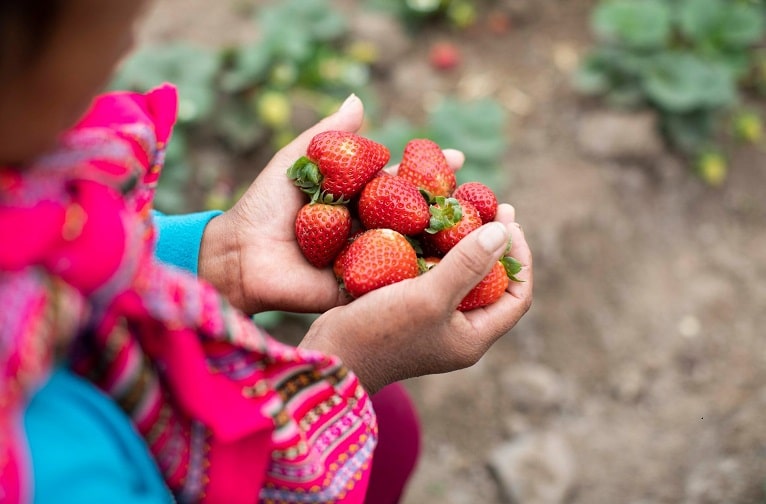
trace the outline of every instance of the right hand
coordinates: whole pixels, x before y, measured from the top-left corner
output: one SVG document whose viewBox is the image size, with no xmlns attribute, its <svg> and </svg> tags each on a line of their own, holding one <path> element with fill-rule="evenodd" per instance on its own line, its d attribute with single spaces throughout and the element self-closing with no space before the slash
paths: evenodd
<svg viewBox="0 0 766 504">
<path fill-rule="evenodd" d="M 531 253 L 520 227 L 514 221 L 516 215 L 512 206 L 501 204 L 494 223 L 486 224 L 463 239 L 444 257 L 437 267 L 422 275 L 369 292 L 347 305 L 337 307 L 318 317 L 299 346 L 339 356 L 358 377 L 368 393 L 372 394 L 387 384 L 421 375 L 447 372 L 471 366 L 481 358 L 497 339 L 509 331 L 531 306 L 533 281 Z M 513 243 L 510 254 L 522 263 L 522 271 L 516 276 L 524 282 L 511 282 L 506 292 L 495 304 L 463 313 L 456 309 L 463 297 L 486 275 L 505 249 L 510 235 Z"/>
</svg>

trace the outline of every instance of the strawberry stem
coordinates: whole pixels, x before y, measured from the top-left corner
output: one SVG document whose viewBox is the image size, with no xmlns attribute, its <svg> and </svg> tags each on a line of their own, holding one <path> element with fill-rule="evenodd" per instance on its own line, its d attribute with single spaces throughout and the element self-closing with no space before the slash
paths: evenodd
<svg viewBox="0 0 766 504">
<path fill-rule="evenodd" d="M 437 196 L 434 203 L 429 208 L 430 216 L 429 227 L 424 230 L 430 234 L 435 234 L 439 232 L 452 227 L 459 223 L 462 218 L 462 207 L 456 198 L 448 198 L 441 196 Z"/>
<path fill-rule="evenodd" d="M 287 171 L 287 175 L 300 190 L 311 196 L 313 201 L 318 201 L 320 197 L 318 195 L 321 191 L 320 186 L 323 176 L 319 170 L 318 166 L 307 157 L 303 156 L 296 161 Z"/>
<path fill-rule="evenodd" d="M 522 264 L 516 259 L 510 256 L 504 256 L 500 261 L 503 265 L 505 269 L 507 276 L 513 281 L 522 283 L 524 281 L 514 276 L 519 273 L 522 269 Z"/>
</svg>

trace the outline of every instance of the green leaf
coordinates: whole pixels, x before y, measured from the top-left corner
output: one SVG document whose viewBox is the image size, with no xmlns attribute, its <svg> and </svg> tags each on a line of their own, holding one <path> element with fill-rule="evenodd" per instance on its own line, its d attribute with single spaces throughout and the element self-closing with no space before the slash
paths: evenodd
<svg viewBox="0 0 766 504">
<path fill-rule="evenodd" d="M 708 108 L 687 113 L 667 113 L 662 115 L 662 130 L 671 145 L 685 154 L 694 154 L 705 150 L 710 147 L 714 134 L 716 114 Z"/>
<path fill-rule="evenodd" d="M 306 61 L 318 42 L 327 42 L 339 39 L 347 31 L 347 24 L 344 16 L 330 6 L 328 0 L 288 0 L 269 7 L 262 8 L 258 13 L 258 24 L 263 37 L 261 43 L 266 44 L 275 55 L 299 61 Z"/>
<path fill-rule="evenodd" d="M 576 90 L 584 94 L 591 95 L 599 95 L 608 92 L 612 85 L 612 81 L 610 68 L 602 63 L 597 54 L 593 53 L 585 57 L 584 61 L 577 69 L 573 77 L 573 84 Z"/>
<path fill-rule="evenodd" d="M 259 83 L 263 82 L 268 74 L 272 61 L 272 56 L 267 47 L 258 43 L 240 47 L 233 50 L 231 67 L 223 74 L 221 81 L 221 85 L 225 91 L 232 92 L 237 92 L 254 86 Z"/>
<path fill-rule="evenodd" d="M 706 61 L 692 54 L 680 52 L 660 54 L 655 58 L 650 72 L 646 75 L 644 84 L 647 95 L 659 108 L 676 113 L 683 113 L 702 108 L 718 108 L 735 104 L 737 97 L 737 89 L 734 77 L 727 67 L 714 61 Z"/>
<path fill-rule="evenodd" d="M 208 117 L 213 109 L 216 100 L 215 79 L 220 67 L 221 61 L 216 53 L 184 43 L 171 44 L 149 47 L 137 52 L 124 62 L 110 86 L 114 89 L 129 89 L 143 92 L 165 82 L 170 82 L 177 86 L 179 93 L 179 122 L 191 122 Z"/>
<path fill-rule="evenodd" d="M 606 41 L 638 49 L 656 49 L 666 45 L 671 34 L 671 11 L 667 3 L 659 0 L 614 0 L 600 3 L 594 11 L 591 22 L 594 31 L 599 38 Z"/>
<path fill-rule="evenodd" d="M 513 281 L 518 282 L 525 282 L 515 276 L 522 271 L 522 264 L 516 259 L 510 256 L 504 256 L 501 261 L 508 277 Z"/>
<path fill-rule="evenodd" d="M 683 34 L 697 44 L 704 48 L 722 50 L 729 48 L 744 48 L 759 41 L 763 37 L 764 27 L 763 13 L 758 7 L 741 3 L 722 0 L 684 0 L 679 7 L 679 25 Z"/>
<path fill-rule="evenodd" d="M 466 160 L 464 166 L 457 174 L 458 179 L 465 180 L 465 175 L 472 169 L 477 175 L 471 179 L 481 182 L 498 192 L 502 186 L 502 179 L 499 175 L 508 144 L 507 135 L 506 114 L 502 106 L 494 100 L 486 99 L 475 101 L 461 101 L 449 96 L 428 116 L 428 137 L 444 148 L 453 148 L 464 152 Z"/>
<path fill-rule="evenodd" d="M 365 136 L 388 147 L 392 155 L 392 161 L 398 162 L 400 159 L 406 145 L 409 140 L 422 136 L 422 132 L 406 119 L 399 117 L 393 117 L 386 121 L 379 127 L 366 133 Z"/>
</svg>

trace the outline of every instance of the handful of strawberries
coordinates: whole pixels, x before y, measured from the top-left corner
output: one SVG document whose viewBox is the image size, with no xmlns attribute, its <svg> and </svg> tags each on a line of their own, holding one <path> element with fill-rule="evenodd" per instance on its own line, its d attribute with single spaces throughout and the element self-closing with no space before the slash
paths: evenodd
<svg viewBox="0 0 766 504">
<path fill-rule="evenodd" d="M 292 165 L 286 174 L 300 189 L 310 196 L 310 201 L 299 210 L 295 222 L 296 240 L 306 259 L 317 268 L 332 266 L 337 279 L 352 297 L 357 298 L 373 290 L 423 273 L 436 266 L 441 258 L 466 235 L 495 218 L 498 202 L 492 190 L 479 182 L 468 182 L 457 187 L 455 175 L 439 146 L 429 139 L 413 139 L 406 145 L 397 175 L 392 175 L 383 170 L 390 158 L 390 151 L 383 145 L 351 132 L 327 131 L 314 136 L 305 154 Z M 457 307 L 465 311 L 495 303 L 521 268 L 520 263 L 505 252 L 486 277 L 470 291 Z"/>
</svg>

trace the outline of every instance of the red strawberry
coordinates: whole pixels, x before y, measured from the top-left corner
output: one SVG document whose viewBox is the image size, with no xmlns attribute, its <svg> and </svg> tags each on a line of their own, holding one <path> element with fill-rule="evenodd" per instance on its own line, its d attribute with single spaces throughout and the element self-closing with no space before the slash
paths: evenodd
<svg viewBox="0 0 766 504">
<path fill-rule="evenodd" d="M 500 261 L 497 261 L 488 275 L 487 275 L 465 296 L 458 306 L 458 310 L 463 311 L 467 311 L 492 304 L 499 299 L 506 290 L 509 284 L 509 279 L 506 273 L 506 269 Z"/>
<path fill-rule="evenodd" d="M 357 237 L 365 231 L 360 229 L 355 231 L 351 233 L 344 246 L 341 250 L 337 255 L 333 263 L 333 271 L 337 280 L 342 281 L 343 277 L 343 273 L 345 266 L 345 260 L 350 246 Z"/>
<path fill-rule="evenodd" d="M 468 201 L 450 198 L 438 200 L 431 208 L 432 217 L 431 223 L 423 236 L 423 241 L 428 243 L 428 247 L 434 247 L 440 254 L 445 254 L 456 244 L 471 232 L 480 227 L 483 223 L 478 210 Z M 441 220 L 442 214 L 446 212 L 448 219 L 458 220 L 456 224 L 450 225 L 449 221 L 445 226 Z M 454 204 L 455 200 L 460 211 L 458 216 L 454 215 Z"/>
<path fill-rule="evenodd" d="M 336 202 L 348 201 L 359 192 L 370 179 L 387 164 L 390 158 L 390 151 L 383 145 L 353 133 L 333 130 L 320 133 L 313 137 L 308 147 L 306 155 L 297 160 L 287 172 L 289 178 L 293 179 L 296 185 L 311 196 L 313 201 L 321 200 L 325 202 L 332 200 Z"/>
<path fill-rule="evenodd" d="M 419 272 L 417 256 L 414 249 L 403 235 L 390 229 L 374 229 L 366 231 L 357 237 L 349 247 L 343 266 L 343 281 L 345 288 L 350 295 L 357 298 L 375 289 L 407 279 L 416 277 Z"/>
<path fill-rule="evenodd" d="M 389 228 L 406 235 L 416 235 L 425 230 L 429 223 L 430 217 L 428 204 L 416 186 L 404 178 L 382 173 L 370 181 L 361 192 L 358 203 L 358 214 L 363 226 L 368 229 L 381 228 Z"/>
<path fill-rule="evenodd" d="M 450 167 L 439 145 L 428 139 L 414 139 L 409 141 L 405 147 L 402 159 L 398 171 L 398 175 L 408 180 L 421 189 L 427 191 L 431 197 L 441 196 L 449 197 L 456 187 L 456 180 L 454 172 Z"/>
<path fill-rule="evenodd" d="M 295 232 L 298 245 L 309 263 L 319 268 L 323 268 L 331 264 L 337 255 L 345 245 L 351 229 L 351 217 L 348 208 L 343 205 L 334 205 L 319 203 L 310 203 L 305 205 L 299 210 L 295 222 Z"/>
<path fill-rule="evenodd" d="M 485 185 L 479 182 L 466 182 L 457 187 L 452 196 L 452 197 L 470 202 L 474 205 L 479 212 L 483 223 L 487 223 L 494 220 L 497 211 L 498 201 L 493 191 Z"/>
<path fill-rule="evenodd" d="M 438 70 L 450 70 L 458 66 L 462 60 L 460 52 L 456 45 L 450 42 L 442 41 L 434 44 L 429 51 L 429 60 L 432 66 Z"/>
</svg>

